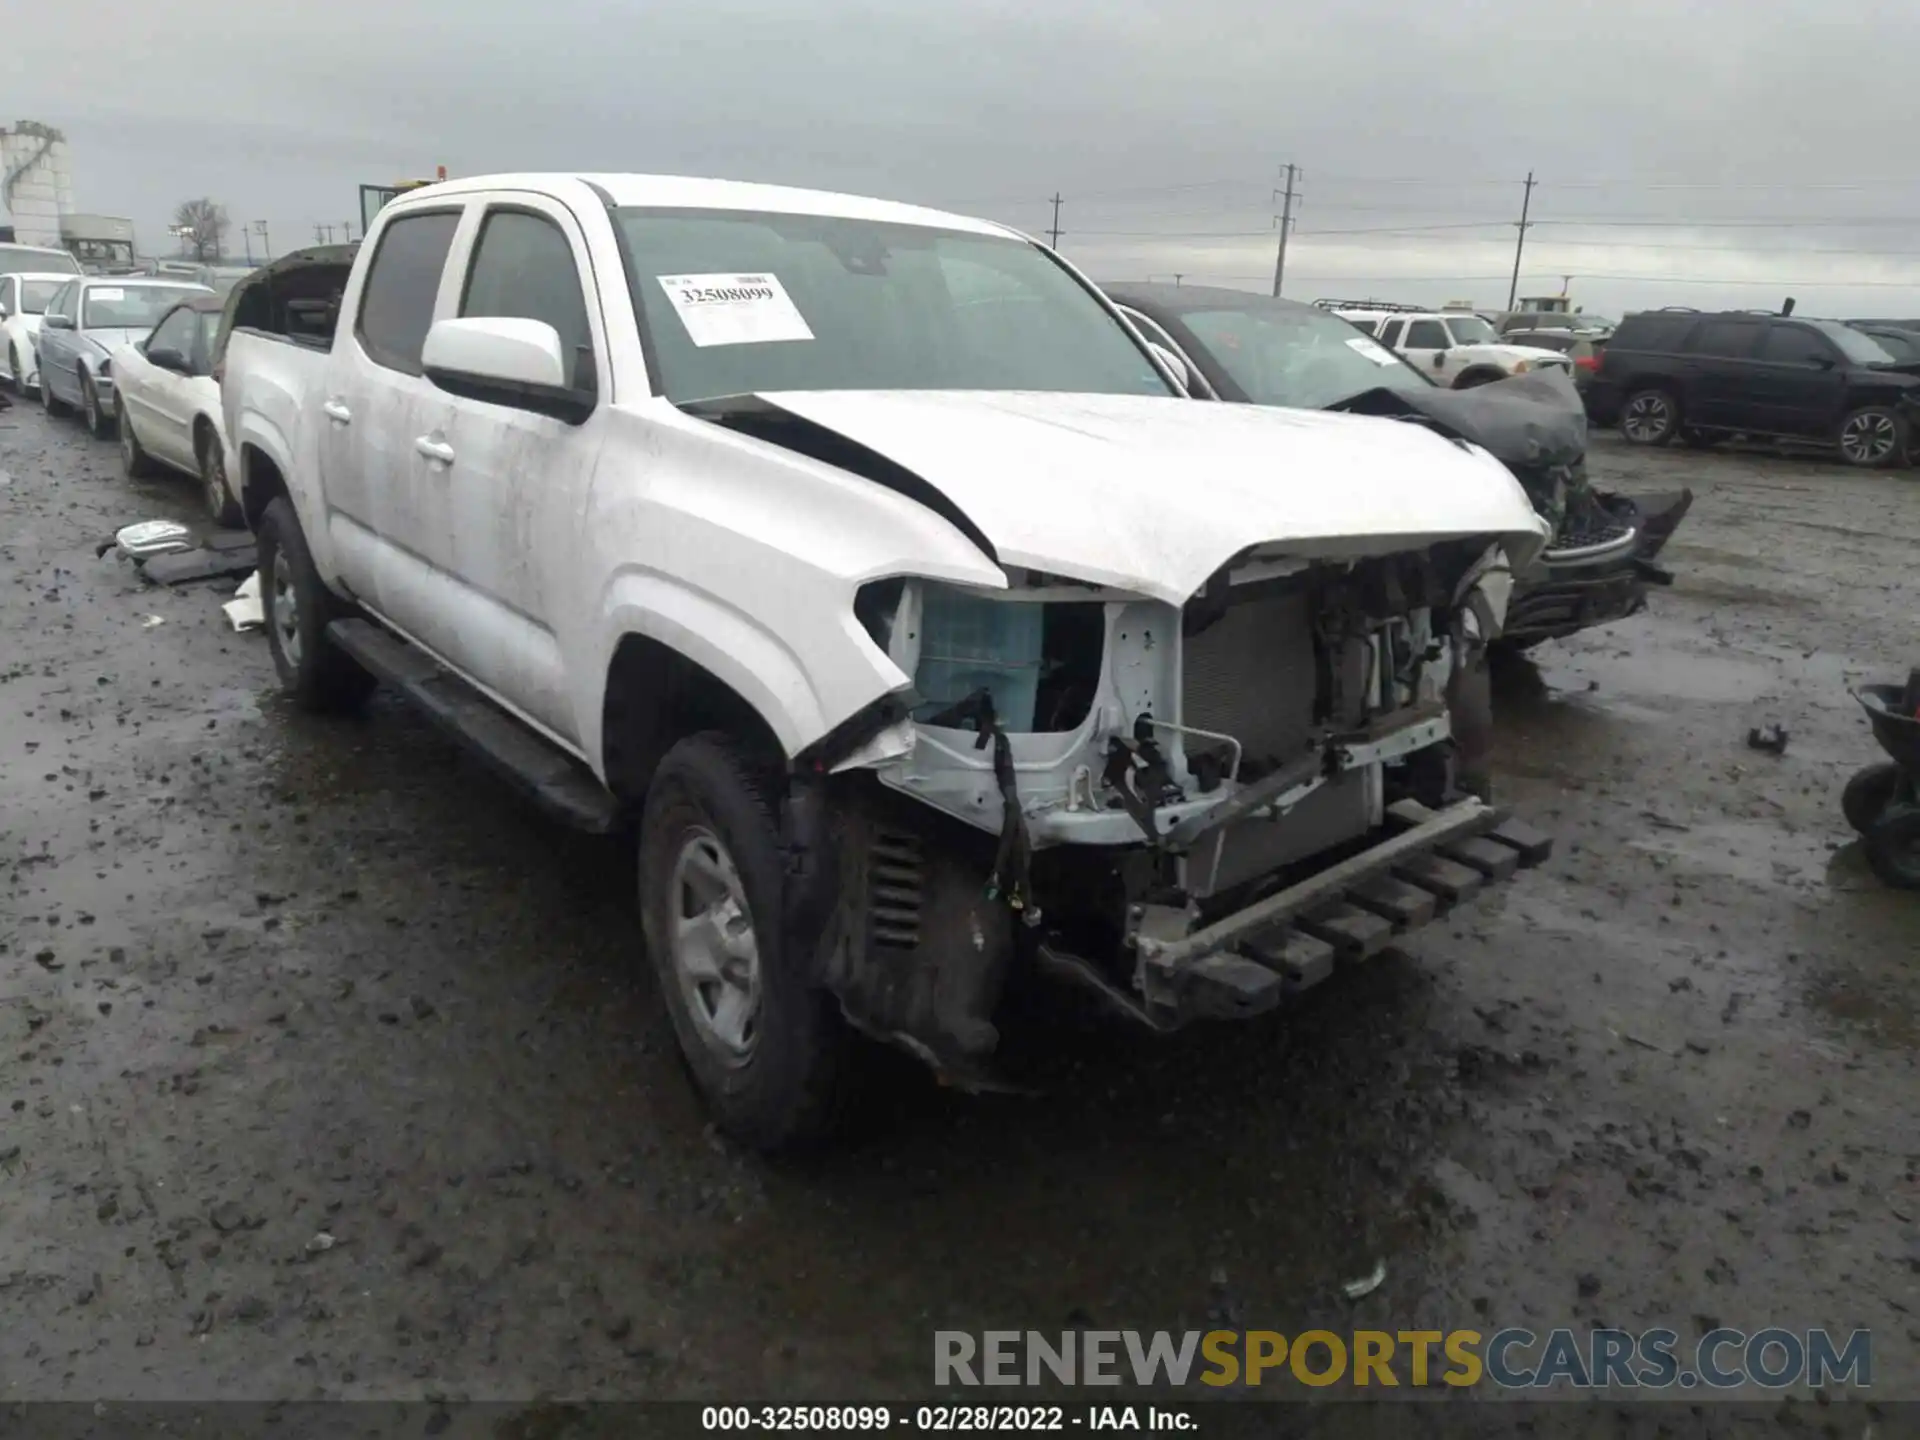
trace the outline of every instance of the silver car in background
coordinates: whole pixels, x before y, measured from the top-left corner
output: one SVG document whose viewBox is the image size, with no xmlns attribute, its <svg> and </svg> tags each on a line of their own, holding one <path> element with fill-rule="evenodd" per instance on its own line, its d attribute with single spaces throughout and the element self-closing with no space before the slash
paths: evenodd
<svg viewBox="0 0 1920 1440">
<path fill-rule="evenodd" d="M 68 282 L 47 306 L 38 338 L 41 398 L 50 416 L 79 409 L 92 433 L 104 439 L 113 435 L 115 404 L 111 360 L 112 352 L 146 337 L 165 310 L 188 296 L 212 293 L 204 286 L 132 277 L 97 278 L 81 277 Z"/>
</svg>

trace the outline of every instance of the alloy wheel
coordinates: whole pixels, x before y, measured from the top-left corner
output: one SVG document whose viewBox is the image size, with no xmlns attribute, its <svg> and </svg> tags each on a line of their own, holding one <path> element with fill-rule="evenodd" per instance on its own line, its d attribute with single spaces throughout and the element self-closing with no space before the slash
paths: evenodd
<svg viewBox="0 0 1920 1440">
<path fill-rule="evenodd" d="M 302 657 L 299 602 L 292 566 L 284 550 L 276 550 L 272 569 L 270 593 L 270 617 L 280 644 L 281 652 L 291 670 L 298 672 Z"/>
<path fill-rule="evenodd" d="M 757 940 L 742 881 L 733 860 L 722 841 L 711 831 L 697 826 L 686 833 L 672 871 L 669 889 L 671 928 L 668 943 L 673 967 L 696 1030 L 709 1049 L 729 1066 L 743 1065 L 751 1056 L 758 1033 L 761 981 Z"/>
<path fill-rule="evenodd" d="M 1622 429 L 1630 439 L 1641 442 L 1656 440 L 1667 433 L 1672 428 L 1673 414 L 1670 402 L 1663 396 L 1656 394 L 1643 394 L 1633 398 L 1627 407 L 1622 419 Z"/>
<path fill-rule="evenodd" d="M 1845 458 L 1855 465 L 1876 465 L 1885 461 L 1893 452 L 1898 440 L 1897 428 L 1892 417 L 1880 412 L 1865 412 L 1848 418 L 1841 431 L 1840 444 Z"/>
</svg>

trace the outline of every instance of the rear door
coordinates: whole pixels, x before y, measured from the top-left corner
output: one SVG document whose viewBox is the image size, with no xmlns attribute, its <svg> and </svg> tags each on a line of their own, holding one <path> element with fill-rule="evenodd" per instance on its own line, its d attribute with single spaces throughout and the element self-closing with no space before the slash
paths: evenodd
<svg viewBox="0 0 1920 1440">
<path fill-rule="evenodd" d="M 452 572 L 461 589 L 457 634 L 433 630 L 427 638 L 484 686 L 566 742 L 579 740 L 555 628 L 555 598 L 565 593 L 566 576 L 552 572 L 580 551 L 578 517 L 588 512 L 588 492 L 608 421 L 604 402 L 578 423 L 501 399 L 483 399 L 435 389 L 420 404 L 413 483 L 420 492 L 445 497 Z M 587 298 L 598 294 L 586 241 L 576 218 L 564 204 L 543 196 L 514 193 L 488 197 L 454 251 L 462 277 L 451 313 L 461 317 L 504 317 L 542 321 L 556 330 L 567 365 L 566 385 L 603 401 L 610 359 L 599 310 Z"/>
<path fill-rule="evenodd" d="M 1687 361 L 1683 369 L 1682 422 L 1722 429 L 1765 432 L 1764 410 L 1754 390 L 1758 363 L 1754 356 L 1766 325 L 1762 319 L 1742 316 L 1708 316 L 1696 325 L 1689 344 Z"/>
<path fill-rule="evenodd" d="M 1810 436 L 1827 434 L 1838 421 L 1846 390 L 1844 359 L 1834 345 L 1810 326 L 1778 320 L 1768 325 L 1754 364 L 1753 393 L 1766 430 L 1783 435 Z"/>
<path fill-rule="evenodd" d="M 427 642 L 422 630 L 444 611 L 454 559 L 445 477 L 429 477 L 418 465 L 417 437 L 424 433 L 423 414 L 440 394 L 422 375 L 421 350 L 443 295 L 458 283 L 445 272 L 465 202 L 387 214 L 371 243 L 373 257 L 339 321 L 339 334 L 326 366 L 321 405 L 319 448 L 328 530 L 340 579 L 371 609 L 408 634 Z"/>
<path fill-rule="evenodd" d="M 77 332 L 72 326 L 62 329 L 46 324 L 55 315 L 67 317 L 77 327 L 82 285 L 76 280 L 64 285 L 49 305 L 36 341 L 42 391 L 56 399 L 78 403 L 77 382 L 75 378 Z"/>
</svg>

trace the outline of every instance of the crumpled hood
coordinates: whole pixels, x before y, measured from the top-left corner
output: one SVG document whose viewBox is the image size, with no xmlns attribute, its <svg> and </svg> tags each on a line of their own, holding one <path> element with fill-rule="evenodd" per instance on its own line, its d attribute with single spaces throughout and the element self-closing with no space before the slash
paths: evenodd
<svg viewBox="0 0 1920 1440">
<path fill-rule="evenodd" d="M 1588 429 L 1583 401 L 1567 372 L 1556 369 L 1535 371 L 1464 390 L 1408 385 L 1384 394 L 1372 392 L 1340 402 L 1337 408 L 1363 413 L 1388 414 L 1413 410 L 1483 448 L 1507 465 L 1527 470 L 1578 463 L 1586 454 Z"/>
<path fill-rule="evenodd" d="M 1517 566 L 1529 561 L 1548 533 L 1516 479 L 1492 457 L 1405 422 L 1265 407 L 1196 403 L 1186 399 L 1027 392 L 769 392 L 758 399 L 873 451 L 933 486 L 977 527 L 1005 565 L 1025 566 L 1182 605 L 1221 567 L 1250 546 L 1301 541 L 1297 553 L 1321 556 L 1377 554 L 1475 535 L 1502 539 Z"/>
</svg>

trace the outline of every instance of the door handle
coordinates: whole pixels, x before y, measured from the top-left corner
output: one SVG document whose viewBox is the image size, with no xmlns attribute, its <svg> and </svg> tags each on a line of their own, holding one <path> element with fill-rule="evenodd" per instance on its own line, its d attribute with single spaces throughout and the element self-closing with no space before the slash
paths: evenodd
<svg viewBox="0 0 1920 1440">
<path fill-rule="evenodd" d="M 454 463 L 455 453 L 452 447 L 444 442 L 435 440 L 430 436 L 419 436 L 414 443 L 417 452 L 432 461 L 449 466 Z"/>
<path fill-rule="evenodd" d="M 330 420 L 340 424 L 350 424 L 352 417 L 351 410 L 343 403 L 337 400 L 329 399 L 322 404 L 323 412 Z"/>
</svg>

